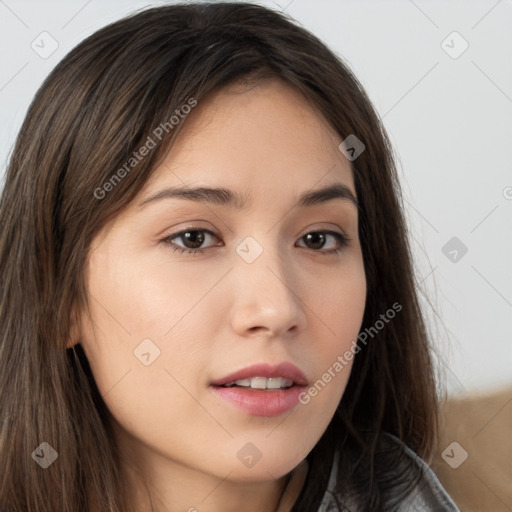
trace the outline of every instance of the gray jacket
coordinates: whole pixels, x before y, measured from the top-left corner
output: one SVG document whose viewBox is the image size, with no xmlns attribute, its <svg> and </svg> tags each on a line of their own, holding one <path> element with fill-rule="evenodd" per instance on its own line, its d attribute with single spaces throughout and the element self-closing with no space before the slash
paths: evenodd
<svg viewBox="0 0 512 512">
<path fill-rule="evenodd" d="M 398 509 L 388 512 L 461 512 L 444 489 L 434 473 L 423 459 L 422 459 L 396 437 L 390 434 L 386 434 L 387 437 L 403 447 L 404 451 L 416 465 L 424 469 L 423 477 L 411 493 L 400 505 Z M 319 507 L 318 512 L 326 512 L 337 511 L 332 495 L 337 476 L 337 471 L 338 453 L 336 453 L 331 471 L 327 490 Z M 354 502 L 349 501 L 347 505 L 349 512 L 363 512 Z"/>
</svg>

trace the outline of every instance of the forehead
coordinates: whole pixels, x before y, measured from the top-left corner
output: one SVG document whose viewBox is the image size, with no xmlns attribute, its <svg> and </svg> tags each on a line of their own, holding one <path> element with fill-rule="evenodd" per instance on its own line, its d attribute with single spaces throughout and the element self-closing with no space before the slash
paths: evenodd
<svg viewBox="0 0 512 512">
<path fill-rule="evenodd" d="M 297 195 L 299 191 L 341 182 L 355 195 L 351 162 L 337 149 L 342 139 L 318 111 L 297 90 L 280 80 L 268 80 L 250 86 L 238 83 L 211 94 L 202 100 L 184 120 L 179 134 L 163 160 L 146 184 L 139 197 L 154 194 L 163 186 L 184 186 L 229 188 L 245 192 L 245 206 L 250 208 L 253 195 L 273 191 L 282 194 Z"/>
</svg>

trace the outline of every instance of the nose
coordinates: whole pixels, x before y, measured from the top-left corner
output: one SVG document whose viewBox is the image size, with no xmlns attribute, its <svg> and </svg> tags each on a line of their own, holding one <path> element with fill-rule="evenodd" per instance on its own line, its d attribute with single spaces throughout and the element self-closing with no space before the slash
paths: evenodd
<svg viewBox="0 0 512 512">
<path fill-rule="evenodd" d="M 269 337 L 284 337 L 290 332 L 298 333 L 304 329 L 306 324 L 305 305 L 301 293 L 301 281 L 297 270 L 291 264 L 287 264 L 279 254 L 277 248 L 266 247 L 263 251 L 251 264 L 242 257 L 235 259 L 235 267 L 230 274 L 232 295 L 234 297 L 231 315 L 232 329 L 241 336 L 249 336 L 265 334 Z"/>
</svg>

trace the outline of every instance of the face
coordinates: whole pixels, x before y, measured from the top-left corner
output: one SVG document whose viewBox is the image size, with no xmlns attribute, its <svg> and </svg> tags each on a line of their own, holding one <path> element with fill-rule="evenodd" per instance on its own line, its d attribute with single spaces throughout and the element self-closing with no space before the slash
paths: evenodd
<svg viewBox="0 0 512 512">
<path fill-rule="evenodd" d="M 242 482 L 264 481 L 286 475 L 310 452 L 329 424 L 348 381 L 352 360 L 340 370 L 332 370 L 359 333 L 365 305 L 366 283 L 359 237 L 357 209 L 351 200 L 338 196 L 299 205 L 300 196 L 333 185 L 340 185 L 356 196 L 350 163 L 338 149 L 341 139 L 298 93 L 280 81 L 268 81 L 248 89 L 238 85 L 223 90 L 198 103 L 187 118 L 178 139 L 134 202 L 98 234 L 90 249 L 86 268 L 91 316 L 81 316 L 80 338 L 98 387 L 115 421 L 118 437 L 147 469 L 157 460 L 175 468 Z M 167 188 L 221 187 L 245 199 L 245 207 L 225 201 L 227 193 L 210 202 L 191 197 L 164 196 L 145 201 Z M 234 373 L 256 364 L 239 386 L 218 388 L 211 383 L 235 379 Z M 275 380 L 279 375 L 294 381 L 290 389 L 255 390 L 244 386 L 288 386 L 290 382 Z M 307 393 L 316 384 L 317 393 Z"/>
</svg>

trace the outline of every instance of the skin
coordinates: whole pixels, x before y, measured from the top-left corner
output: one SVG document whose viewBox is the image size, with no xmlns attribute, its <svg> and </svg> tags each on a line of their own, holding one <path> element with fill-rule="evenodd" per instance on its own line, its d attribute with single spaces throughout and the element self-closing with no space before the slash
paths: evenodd
<svg viewBox="0 0 512 512">
<path fill-rule="evenodd" d="M 360 331 L 365 306 L 366 283 L 358 230 L 357 208 L 347 200 L 337 199 L 311 207 L 293 207 L 300 193 L 342 182 L 356 195 L 350 163 L 337 148 L 342 139 L 299 93 L 279 80 L 268 80 L 250 88 L 237 84 L 201 100 L 188 116 L 179 137 L 134 202 L 99 233 L 92 244 L 87 263 L 87 286 L 92 316 L 82 315 L 77 342 L 82 343 L 99 389 L 113 417 L 116 435 L 125 460 L 123 469 L 138 510 L 150 510 L 141 478 L 149 482 L 153 503 L 160 511 L 275 512 L 290 473 L 311 451 L 327 427 L 345 390 L 352 364 L 345 367 L 306 405 L 301 404 L 277 417 L 258 417 L 242 411 L 211 392 L 210 382 L 256 362 L 291 362 L 304 371 L 311 386 L 349 347 Z M 185 184 L 192 186 L 222 186 L 249 196 L 250 208 L 243 212 L 227 206 L 174 198 L 162 199 L 140 207 L 139 202 L 162 189 Z M 214 230 L 215 237 L 204 233 L 203 254 L 180 254 L 159 240 L 187 228 Z M 338 255 L 324 252 L 339 245 L 335 237 L 327 235 L 323 244 L 303 238 L 309 232 L 339 231 L 351 239 Z M 249 265 L 235 250 L 246 236 L 252 236 L 264 251 Z M 149 337 L 161 353 L 148 367 L 133 355 L 135 348 Z M 249 441 L 263 454 L 253 467 L 245 467 L 236 454 Z M 184 236 L 172 239 L 177 246 L 191 247 Z"/>
</svg>

